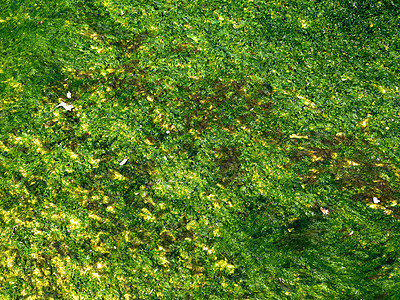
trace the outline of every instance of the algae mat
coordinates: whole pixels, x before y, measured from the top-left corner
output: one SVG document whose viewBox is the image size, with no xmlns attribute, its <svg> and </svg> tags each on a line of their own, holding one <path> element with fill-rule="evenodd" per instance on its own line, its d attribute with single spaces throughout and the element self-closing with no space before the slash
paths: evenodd
<svg viewBox="0 0 400 300">
<path fill-rule="evenodd" d="M 399 192 L 400 6 L 394 1 L 88 1 L 28 1 L 1 1 L 0 11 L 0 294 L 2 299 L 391 299 L 400 298 L 399 241 Z"/>
</svg>

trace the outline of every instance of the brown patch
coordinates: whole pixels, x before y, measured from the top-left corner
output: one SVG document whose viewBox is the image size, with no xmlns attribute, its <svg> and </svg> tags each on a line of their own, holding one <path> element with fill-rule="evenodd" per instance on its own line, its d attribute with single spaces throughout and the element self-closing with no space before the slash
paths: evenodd
<svg viewBox="0 0 400 300">
<path fill-rule="evenodd" d="M 191 274 L 194 275 L 202 274 L 204 267 L 201 267 L 197 260 L 194 258 L 192 258 L 190 262 L 187 264 L 187 268 L 191 270 Z"/>
<path fill-rule="evenodd" d="M 168 230 L 163 230 L 165 231 L 161 232 L 160 237 L 161 244 L 164 248 L 168 248 L 171 244 L 175 242 L 175 238 L 173 234 Z"/>
<path fill-rule="evenodd" d="M 265 100 L 260 100 L 260 98 L 254 91 L 246 92 L 246 82 L 242 80 L 230 80 L 228 83 L 221 80 L 215 80 L 207 79 L 202 82 L 202 86 L 208 87 L 209 93 L 203 93 L 204 88 L 200 88 L 195 92 L 191 93 L 177 105 L 182 110 L 185 117 L 186 126 L 189 130 L 192 129 L 197 132 L 198 137 L 203 131 L 212 127 L 218 127 L 227 131 L 232 134 L 237 132 L 237 128 L 244 125 L 249 125 L 250 121 L 257 117 L 257 111 L 260 107 L 266 116 L 269 114 L 272 108 L 272 104 Z M 226 122 L 225 112 L 231 113 L 234 116 L 231 123 Z M 186 86 L 178 86 L 179 89 L 189 92 L 194 89 Z M 230 106 L 226 104 L 230 102 L 232 108 L 227 110 Z M 256 88 L 251 89 L 256 91 Z"/>
<path fill-rule="evenodd" d="M 354 141 L 346 136 L 342 135 L 329 139 L 318 139 L 323 144 L 333 148 L 318 148 L 308 145 L 309 141 L 290 141 L 291 144 L 298 145 L 301 150 L 297 149 L 292 151 L 289 155 L 295 164 L 304 159 L 310 160 L 310 165 L 308 174 L 298 176 L 307 185 L 316 184 L 321 175 L 330 173 L 335 176 L 338 189 L 342 191 L 351 191 L 353 195 L 353 199 L 357 201 L 365 201 L 371 204 L 373 197 L 378 197 L 380 201 L 380 205 L 397 200 L 395 189 L 387 179 L 383 178 L 382 174 L 394 171 L 392 166 L 388 164 L 371 162 L 370 158 L 360 153 L 355 153 L 353 158 L 347 158 L 337 157 L 336 152 L 339 145 L 343 147 L 353 147 Z M 395 208 L 387 206 L 386 209 L 390 210 L 395 218 L 400 216 Z"/>
<path fill-rule="evenodd" d="M 73 151 L 74 153 L 77 149 L 79 144 L 75 141 L 76 140 L 68 142 L 67 147 Z"/>
<path fill-rule="evenodd" d="M 238 184 L 239 182 L 236 180 L 238 176 L 243 175 L 244 171 L 240 170 L 241 163 L 239 159 L 240 154 L 238 148 L 234 147 L 229 148 L 227 147 L 223 147 L 219 149 L 214 149 L 218 157 L 216 161 L 219 168 L 219 174 L 223 185 L 226 186 L 232 183 Z"/>
<path fill-rule="evenodd" d="M 178 232 L 178 234 L 176 236 L 176 242 L 181 241 L 187 238 L 189 239 L 193 239 L 195 236 L 194 232 L 192 231 L 194 230 L 189 230 L 183 229 L 182 231 Z"/>
<path fill-rule="evenodd" d="M 138 35 L 134 38 L 133 39 L 121 40 L 117 42 L 118 45 L 125 50 L 126 53 L 131 53 L 135 51 L 142 45 L 143 41 L 147 38 L 148 34 L 148 32 L 145 32 L 145 33 Z"/>
<path fill-rule="evenodd" d="M 179 52 L 187 54 L 195 53 L 199 53 L 201 50 L 193 45 L 188 43 L 185 43 L 178 45 L 170 50 L 173 51 L 171 52 L 178 53 Z"/>
</svg>

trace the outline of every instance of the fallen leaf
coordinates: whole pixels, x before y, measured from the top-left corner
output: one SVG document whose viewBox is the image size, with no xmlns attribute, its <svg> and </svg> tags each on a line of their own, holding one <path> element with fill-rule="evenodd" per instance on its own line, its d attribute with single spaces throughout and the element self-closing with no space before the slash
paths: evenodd
<svg viewBox="0 0 400 300">
<path fill-rule="evenodd" d="M 327 215 L 328 213 L 329 215 L 329 210 L 322 207 L 320 207 L 320 209 L 322 213 Z"/>
<path fill-rule="evenodd" d="M 69 104 L 64 103 L 66 102 L 61 102 L 60 104 L 55 107 L 59 108 L 57 107 L 62 107 L 67 111 L 72 111 L 73 108 L 74 110 L 74 106 Z"/>
</svg>

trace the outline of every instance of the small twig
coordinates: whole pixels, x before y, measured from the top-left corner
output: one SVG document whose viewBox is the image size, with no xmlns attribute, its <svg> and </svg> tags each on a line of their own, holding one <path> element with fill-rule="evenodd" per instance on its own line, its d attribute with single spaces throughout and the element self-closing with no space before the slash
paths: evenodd
<svg viewBox="0 0 400 300">
<path fill-rule="evenodd" d="M 10 235 L 9 240 L 13 237 L 15 233 L 16 227 L 18 227 L 18 225 L 15 225 L 13 228 L 11 236 Z"/>
</svg>

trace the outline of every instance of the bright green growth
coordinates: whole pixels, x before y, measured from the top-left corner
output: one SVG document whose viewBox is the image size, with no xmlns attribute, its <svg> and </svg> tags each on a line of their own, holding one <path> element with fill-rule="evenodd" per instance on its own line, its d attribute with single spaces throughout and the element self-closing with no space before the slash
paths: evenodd
<svg viewBox="0 0 400 300">
<path fill-rule="evenodd" d="M 59 1 L 3 1 L 0 8 L 0 294 L 2 299 L 225 299 L 371 299 L 400 297 L 399 232 L 399 160 L 400 32 L 399 5 L 392 1 L 122 1 Z M 55 106 L 62 102 L 74 105 L 72 112 Z"/>
</svg>

